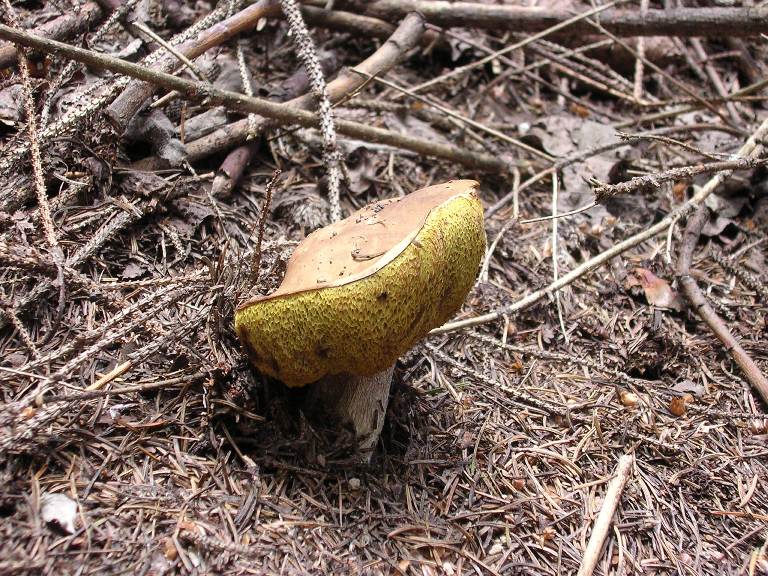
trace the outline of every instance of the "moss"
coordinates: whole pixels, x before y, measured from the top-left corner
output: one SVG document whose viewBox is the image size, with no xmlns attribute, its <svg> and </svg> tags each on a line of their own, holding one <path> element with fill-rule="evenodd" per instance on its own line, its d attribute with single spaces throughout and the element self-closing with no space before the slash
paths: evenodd
<svg viewBox="0 0 768 576">
<path fill-rule="evenodd" d="M 459 309 L 472 286 L 485 249 L 485 236 L 482 206 L 473 187 L 444 202 L 431 211 L 414 239 L 393 259 L 381 269 L 364 278 L 339 286 L 312 289 L 247 304 L 236 312 L 235 328 L 257 368 L 291 386 L 302 386 L 329 374 L 349 373 L 368 376 L 385 369 L 433 328 L 447 321 Z"/>
</svg>

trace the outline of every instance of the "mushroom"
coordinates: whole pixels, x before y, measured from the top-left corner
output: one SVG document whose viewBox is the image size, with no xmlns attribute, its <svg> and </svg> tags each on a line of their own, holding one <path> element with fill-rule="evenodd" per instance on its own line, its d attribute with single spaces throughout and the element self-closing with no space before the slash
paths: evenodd
<svg viewBox="0 0 768 576">
<path fill-rule="evenodd" d="M 313 384 L 307 401 L 322 404 L 328 414 L 352 426 L 357 436 L 359 448 L 370 455 L 383 425 L 394 366 L 398 358 L 435 327 L 445 322 L 459 309 L 473 285 L 486 245 L 482 206 L 477 193 L 477 181 L 457 180 L 423 188 L 404 197 L 371 203 L 344 219 L 313 232 L 298 245 L 288 262 L 282 285 L 270 295 L 254 297 L 239 306 L 235 315 L 235 329 L 254 365 L 263 373 L 278 379 L 291 388 Z"/>
</svg>

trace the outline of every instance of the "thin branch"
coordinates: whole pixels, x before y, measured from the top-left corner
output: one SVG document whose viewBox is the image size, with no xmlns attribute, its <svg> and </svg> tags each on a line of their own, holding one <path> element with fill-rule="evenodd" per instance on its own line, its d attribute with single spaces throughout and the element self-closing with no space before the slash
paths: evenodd
<svg viewBox="0 0 768 576">
<path fill-rule="evenodd" d="M 736 339 L 726 325 L 707 301 L 696 281 L 691 275 L 690 268 L 694 251 L 703 227 L 709 219 L 709 213 L 706 206 L 700 206 L 694 215 L 689 218 L 684 234 L 679 255 L 677 269 L 678 279 L 683 293 L 694 309 L 714 334 L 724 345 L 729 354 L 742 370 L 746 378 L 767 405 L 768 403 L 768 380 L 751 357 Z"/>
<path fill-rule="evenodd" d="M 619 459 L 614 476 L 607 489 L 600 511 L 593 527 L 591 536 L 584 553 L 578 576 L 591 576 L 601 555 L 603 546 L 612 522 L 613 517 L 620 501 L 623 490 L 627 481 L 631 475 L 635 460 L 633 454 L 625 454 Z"/>
<path fill-rule="evenodd" d="M 553 282 L 557 282 L 559 276 L 558 257 L 558 224 L 557 211 L 559 184 L 556 172 L 552 179 L 552 232 L 551 236 L 552 250 L 553 278 Z M 555 293 L 556 307 L 560 326 L 562 331 L 564 340 L 567 345 L 569 339 L 564 320 L 560 295 L 560 290 Z"/>
<path fill-rule="evenodd" d="M 485 125 L 436 102 L 430 98 L 417 94 L 410 89 L 379 77 L 376 77 L 351 67 L 351 71 L 363 76 L 411 97 L 432 107 L 461 122 L 493 136 L 533 155 L 548 161 L 554 161 L 553 157 L 517 139 L 511 137 L 495 129 Z"/>
<path fill-rule="evenodd" d="M 44 129 L 38 136 L 41 147 L 55 138 L 75 129 L 88 119 L 103 111 L 104 107 L 124 89 L 123 96 L 130 90 L 128 76 L 98 81 L 78 92 L 77 97 L 60 119 Z M 224 41 L 240 30 L 238 24 L 243 24 L 235 15 L 232 21 L 219 22 L 227 12 L 222 8 L 218 7 L 189 28 L 174 37 L 170 43 L 180 43 L 200 34 L 195 43 L 212 47 L 218 41 Z M 29 146 L 19 145 L 5 152 L 0 159 L 0 179 L 11 170 L 14 165 L 23 160 L 29 151 Z M 0 210 L 12 213 L 31 197 L 29 187 L 23 187 L 0 198 Z M 147 66 L 155 64 L 165 52 L 156 51 L 143 59 L 142 63 Z M 141 99 L 138 106 L 145 101 Z"/>
<path fill-rule="evenodd" d="M 315 46 L 307 28 L 296 0 L 280 0 L 281 7 L 289 27 L 295 48 L 309 79 L 312 93 L 317 102 L 320 130 L 323 140 L 323 160 L 326 166 L 328 181 L 328 193 L 331 221 L 335 222 L 341 219 L 340 195 L 341 170 L 340 165 L 342 159 L 336 141 L 336 132 L 329 92 Z"/>
<path fill-rule="evenodd" d="M 714 65 L 705 50 L 703 44 L 699 38 L 691 38 L 690 42 L 693 47 L 697 57 L 701 60 L 705 71 L 716 91 L 721 98 L 728 98 L 728 93 Z M 740 121 L 739 115 L 734 103 L 726 100 L 725 104 L 729 114 L 733 122 L 738 125 Z"/>
<path fill-rule="evenodd" d="M 224 1 L 212 12 L 192 28 L 204 27 L 202 31 L 198 30 L 197 37 L 175 47 L 177 52 L 191 59 L 201 55 L 211 48 L 217 46 L 254 27 L 264 17 L 277 15 L 279 8 L 278 0 L 260 0 L 237 13 L 224 19 L 227 14 L 226 8 L 229 3 Z M 122 131 L 148 98 L 153 94 L 158 86 L 147 78 L 136 77 L 146 82 L 135 82 L 130 84 L 109 106 L 105 112 L 118 130 Z M 176 57 L 167 55 L 162 52 L 153 53 L 153 63 L 159 71 L 172 72 L 178 64 Z M 160 59 L 160 54 L 166 56 Z"/>
<path fill-rule="evenodd" d="M 635 60 L 633 95 L 637 102 L 641 102 L 643 93 L 644 69 L 643 62 L 645 58 L 645 41 L 643 37 L 639 37 L 637 40 L 636 48 L 638 56 Z M 640 9 L 643 16 L 647 15 L 649 0 L 641 0 L 641 4 Z"/>
<path fill-rule="evenodd" d="M 49 38 L 63 40 L 73 37 L 86 31 L 105 17 L 105 12 L 99 5 L 93 2 L 89 2 L 81 7 L 79 11 L 75 13 L 64 14 L 32 30 L 36 35 Z M 0 69 L 10 67 L 17 61 L 18 48 L 11 44 L 0 45 Z"/>
<path fill-rule="evenodd" d="M 254 287 L 257 283 L 259 278 L 261 259 L 261 251 L 265 227 L 268 216 L 274 188 L 281 174 L 281 170 L 274 170 L 271 180 L 267 184 L 265 190 L 265 198 L 258 224 L 258 230 L 256 242 L 253 251 L 253 256 L 250 273 L 250 285 Z"/>
<path fill-rule="evenodd" d="M 0 302 L 0 308 L 8 319 L 12 327 L 18 332 L 19 336 L 34 360 L 39 360 L 41 356 L 29 332 L 21 321 L 10 303 Z"/>
<path fill-rule="evenodd" d="M 24 50 L 19 50 L 17 55 L 19 68 L 22 80 L 22 95 L 27 124 L 27 130 L 31 155 L 35 189 L 39 206 L 39 214 L 46 242 L 51 249 L 57 248 L 58 242 L 54 228 L 46 191 L 39 144 L 37 137 L 37 126 L 34 101 L 31 84 L 28 61 Z M 5 18 L 13 27 L 18 28 L 15 11 L 9 0 L 2 0 L 2 4 L 6 14 Z"/>
<path fill-rule="evenodd" d="M 670 8 L 649 10 L 644 14 L 637 10 L 609 10 L 600 15 L 600 23 L 615 34 L 626 37 L 647 36 L 743 37 L 768 32 L 768 8 L 740 8 Z M 533 8 L 510 5 L 463 2 L 416 0 L 377 0 L 357 2 L 339 2 L 340 6 L 350 5 L 358 7 L 364 14 L 390 20 L 411 11 L 420 11 L 430 23 L 448 27 L 454 26 L 503 29 L 518 32 L 534 32 L 554 27 L 573 18 L 573 14 L 569 10 L 552 8 Z M 575 36 L 591 33 L 588 23 L 580 21 L 571 23 L 562 33 Z"/>
<path fill-rule="evenodd" d="M 683 179 L 690 179 L 697 175 L 707 173 L 753 169 L 766 163 L 768 159 L 746 158 L 740 158 L 732 160 L 707 163 L 670 169 L 663 172 L 636 177 L 628 181 L 613 185 L 605 184 L 596 185 L 593 189 L 596 203 L 601 204 L 617 195 L 657 188 L 664 182 L 675 181 Z"/>
<path fill-rule="evenodd" d="M 145 25 L 139 22 L 133 24 L 134 27 L 155 42 L 172 55 L 186 67 L 199 80 L 204 81 L 207 79 L 198 66 L 179 50 L 173 46 Z"/>
<path fill-rule="evenodd" d="M 414 14 L 405 18 L 395 31 L 379 49 L 355 67 L 372 76 L 383 73 L 392 67 L 404 56 L 406 52 L 416 45 L 424 30 L 422 18 Z M 196 161 L 216 152 L 242 143 L 253 133 L 246 120 L 240 120 L 188 144 L 187 149 L 190 161 Z M 345 72 L 328 84 L 329 98 L 335 103 L 360 89 L 367 81 L 356 74 Z M 311 109 L 313 102 L 312 95 L 305 95 L 289 101 L 282 105 L 296 108 Z M 272 125 L 262 121 L 258 128 L 263 130 Z M 337 121 L 337 130 L 341 131 L 338 123 L 342 121 Z"/>
<path fill-rule="evenodd" d="M 550 35 L 560 30 L 568 28 L 580 21 L 604 11 L 619 3 L 615 1 L 606 5 L 598 7 L 578 15 L 569 17 L 563 21 L 558 22 L 533 35 L 469 64 L 458 67 L 449 72 L 411 88 L 411 92 L 418 92 L 427 88 L 443 82 L 453 77 L 464 74 L 509 53 L 524 47 L 533 42 Z M 422 2 L 410 2 L 410 4 L 419 4 L 412 9 L 425 15 L 428 22 L 439 24 L 446 24 L 434 18 L 440 14 L 432 11 L 425 12 L 426 6 L 421 6 Z M 462 22 L 461 27 L 472 26 L 469 22 Z M 444 8 L 448 11 L 450 4 L 441 2 L 431 4 L 449 4 Z M 369 5 L 369 9 L 377 10 L 376 6 Z M 517 22 L 515 29 L 519 30 Z M 480 9 L 480 5 L 475 5 Z"/>
<path fill-rule="evenodd" d="M 494 312 L 468 319 L 449 323 L 432 331 L 431 334 L 439 334 L 491 322 L 526 308 L 567 285 L 635 246 L 665 231 L 678 219 L 690 213 L 703 203 L 714 191 L 723 182 L 732 174 L 732 170 L 725 170 L 715 175 L 688 201 L 669 213 L 666 217 L 647 229 L 626 239 L 587 261 L 564 276 L 542 289 L 531 293 L 514 303 L 500 308 Z M 737 157 L 752 158 L 759 157 L 764 150 L 762 142 L 768 134 L 768 118 L 762 122 L 758 128 L 736 154 Z"/>
<path fill-rule="evenodd" d="M 740 135 L 741 131 L 728 126 L 701 123 L 681 126 L 674 126 L 657 129 L 640 134 L 628 135 L 619 134 L 623 140 L 590 148 L 583 151 L 578 151 L 568 157 L 558 161 L 555 165 L 539 172 L 522 183 L 517 191 L 518 194 L 544 178 L 566 167 L 582 161 L 588 158 L 608 151 L 627 146 L 646 138 L 650 135 L 656 135 L 705 130 L 719 130 L 734 134 Z M 501 198 L 484 212 L 487 219 L 503 208 L 513 198 L 513 194 L 509 193 Z"/>
<path fill-rule="evenodd" d="M 585 21 L 594 27 L 599 32 L 605 35 L 621 46 L 634 57 L 641 60 L 645 65 L 690 96 L 699 102 L 701 106 L 705 107 L 722 118 L 724 122 L 728 123 L 728 119 L 715 106 L 699 95 L 696 90 L 688 86 L 685 82 L 670 74 L 654 63 L 641 55 L 626 42 L 610 32 L 605 27 L 599 20 L 587 19 Z"/>
<path fill-rule="evenodd" d="M 46 98 L 41 112 L 40 127 L 41 132 L 47 126 L 54 99 L 59 90 L 71 77 L 78 68 L 78 63 L 73 61 L 67 64 L 64 69 L 53 78 L 47 92 Z M 106 33 L 110 32 L 115 25 L 136 5 L 139 0 L 127 0 L 111 13 L 107 20 L 93 33 L 89 39 L 90 46 L 93 46 L 103 38 Z"/>
</svg>

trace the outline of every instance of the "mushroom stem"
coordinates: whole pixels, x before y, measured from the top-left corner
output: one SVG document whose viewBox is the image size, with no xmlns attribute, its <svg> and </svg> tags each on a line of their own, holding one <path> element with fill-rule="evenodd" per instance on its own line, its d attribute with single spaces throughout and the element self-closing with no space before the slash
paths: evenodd
<svg viewBox="0 0 768 576">
<path fill-rule="evenodd" d="M 313 386 L 307 400 L 309 408 L 318 407 L 325 413 L 342 423 L 351 425 L 356 435 L 363 462 L 369 462 L 381 432 L 385 418 L 394 366 L 370 376 L 338 375 L 325 377 Z"/>
</svg>

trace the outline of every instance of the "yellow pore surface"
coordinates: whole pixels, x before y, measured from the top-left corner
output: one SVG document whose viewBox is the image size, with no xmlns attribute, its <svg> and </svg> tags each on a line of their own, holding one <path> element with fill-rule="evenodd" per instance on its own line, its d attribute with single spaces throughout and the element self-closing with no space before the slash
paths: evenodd
<svg viewBox="0 0 768 576">
<path fill-rule="evenodd" d="M 258 298 L 244 304 L 235 314 L 235 330 L 243 343 L 253 364 L 262 372 L 280 380 L 289 386 L 302 386 L 331 374 L 371 375 L 385 369 L 433 328 L 444 323 L 459 309 L 474 282 L 486 245 L 482 206 L 472 181 L 454 181 L 443 186 L 462 184 L 455 194 L 430 210 L 421 226 L 384 258 L 386 264 L 368 275 L 343 284 L 324 287 L 320 285 L 286 294 L 278 290 L 274 297 Z"/>
</svg>

